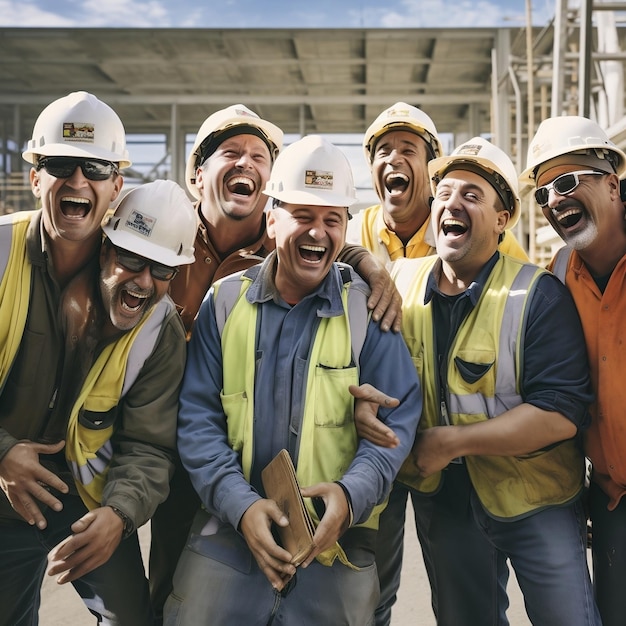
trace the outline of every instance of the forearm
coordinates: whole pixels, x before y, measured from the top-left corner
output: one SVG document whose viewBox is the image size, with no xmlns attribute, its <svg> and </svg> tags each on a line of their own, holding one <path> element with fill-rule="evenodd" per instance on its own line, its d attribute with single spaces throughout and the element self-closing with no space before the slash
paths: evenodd
<svg viewBox="0 0 626 626">
<path fill-rule="evenodd" d="M 372 268 L 377 269 L 381 266 L 384 270 L 384 264 L 365 248 L 359 245 L 346 243 L 340 252 L 337 260 L 350 265 L 364 278 L 365 277 L 360 268 L 361 263 L 362 263 L 371 270 Z"/>
<path fill-rule="evenodd" d="M 577 432 L 576 426 L 561 413 L 545 411 L 527 403 L 524 403 L 494 418 L 468 425 L 439 428 L 439 443 L 442 453 L 450 459 L 465 456 L 486 455 L 509 456 L 519 456 L 531 453 L 558 442 L 573 438 Z"/>
<path fill-rule="evenodd" d="M 116 445 L 113 459 L 103 491 L 102 505 L 116 507 L 128 515 L 135 527 L 139 527 L 151 518 L 158 505 L 167 498 L 169 491 L 169 484 L 173 471 L 173 450 L 163 449 L 148 444 L 137 442 L 121 442 Z"/>
</svg>

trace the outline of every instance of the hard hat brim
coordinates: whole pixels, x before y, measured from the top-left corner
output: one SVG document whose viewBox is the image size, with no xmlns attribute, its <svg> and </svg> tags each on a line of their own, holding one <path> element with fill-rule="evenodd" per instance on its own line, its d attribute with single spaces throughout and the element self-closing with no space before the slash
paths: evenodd
<svg viewBox="0 0 626 626">
<path fill-rule="evenodd" d="M 177 255 L 172 251 L 160 246 L 147 241 L 139 240 L 137 236 L 130 233 L 120 231 L 116 231 L 108 225 L 103 227 L 104 232 L 114 245 L 156 262 L 171 267 L 175 267 L 193 263 L 195 259 L 193 255 L 188 256 L 184 255 Z"/>
<path fill-rule="evenodd" d="M 319 206 L 349 207 L 356 203 L 358 199 L 353 197 L 337 194 L 330 192 L 321 192 L 317 193 L 293 190 L 282 192 L 270 191 L 266 189 L 262 193 L 270 197 L 286 203 L 293 204 Z"/>
<path fill-rule="evenodd" d="M 84 158 L 93 158 L 118 163 L 118 167 L 121 169 L 129 167 L 132 163 L 129 159 L 120 160 L 118 154 L 93 146 L 86 148 L 80 147 L 80 144 L 61 143 L 51 144 L 47 144 L 36 150 L 27 150 L 22 153 L 22 157 L 31 164 L 35 164 L 37 160 L 37 156 L 62 156 Z"/>
</svg>

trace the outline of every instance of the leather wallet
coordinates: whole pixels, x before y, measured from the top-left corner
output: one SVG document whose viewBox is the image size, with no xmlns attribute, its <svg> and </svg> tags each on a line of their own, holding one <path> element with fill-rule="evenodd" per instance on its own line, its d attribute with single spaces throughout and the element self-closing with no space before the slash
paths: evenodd
<svg viewBox="0 0 626 626">
<path fill-rule="evenodd" d="M 313 536 L 315 529 L 313 522 L 302 497 L 292 460 L 287 450 L 282 449 L 267 466 L 263 469 L 261 477 L 267 498 L 274 500 L 289 521 L 289 525 L 285 527 L 276 526 L 282 545 L 292 556 L 291 563 L 296 566 L 300 565 L 307 557 L 314 547 Z"/>
</svg>

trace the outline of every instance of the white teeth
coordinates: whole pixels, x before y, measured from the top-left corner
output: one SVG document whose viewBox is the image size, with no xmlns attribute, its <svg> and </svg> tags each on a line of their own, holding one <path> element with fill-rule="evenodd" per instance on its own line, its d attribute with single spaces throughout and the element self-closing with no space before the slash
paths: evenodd
<svg viewBox="0 0 626 626">
<path fill-rule="evenodd" d="M 77 197 L 62 197 L 60 201 L 69 202 L 80 204 L 89 204 L 89 200 L 85 198 Z"/>
<path fill-rule="evenodd" d="M 392 172 L 386 176 L 386 180 L 390 180 L 398 178 L 408 183 L 409 181 L 409 177 L 404 174 L 400 172 Z"/>
<path fill-rule="evenodd" d="M 146 294 L 135 292 L 129 289 L 124 290 L 131 296 L 134 297 L 142 299 L 146 299 L 149 297 L 148 294 Z"/>
<path fill-rule="evenodd" d="M 449 227 L 450 226 L 459 226 L 463 228 L 467 228 L 466 224 L 459 220 L 453 219 L 447 219 L 442 222 L 442 225 Z"/>
<path fill-rule="evenodd" d="M 302 244 L 301 248 L 314 252 L 324 253 L 326 250 L 326 248 L 321 246 L 317 246 Z"/>
<path fill-rule="evenodd" d="M 568 217 L 581 213 L 580 209 L 572 208 L 567 210 L 560 213 L 555 209 L 553 209 L 553 213 L 558 221 L 562 221 Z"/>
<path fill-rule="evenodd" d="M 237 185 L 243 185 L 247 186 L 250 190 L 254 190 L 254 183 L 249 178 L 241 176 L 237 176 L 232 178 L 228 181 L 228 186 L 231 187 Z"/>
</svg>

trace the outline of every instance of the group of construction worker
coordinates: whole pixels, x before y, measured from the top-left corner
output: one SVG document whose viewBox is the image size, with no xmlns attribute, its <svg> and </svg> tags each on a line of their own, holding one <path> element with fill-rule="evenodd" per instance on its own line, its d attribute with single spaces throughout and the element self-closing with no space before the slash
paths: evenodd
<svg viewBox="0 0 626 626">
<path fill-rule="evenodd" d="M 186 189 L 162 179 L 124 191 L 123 171 L 131 165 L 123 124 L 113 109 L 90 93 L 76 91 L 49 104 L 39 115 L 24 153 L 37 208 L 0 217 L 0 592 L 3 626 L 38 624 L 42 578 L 72 584 L 99 625 L 389 625 L 401 578 L 405 517 L 409 496 L 428 578 L 434 615 L 439 626 L 507 625 L 509 569 L 515 571 L 530 623 L 547 626 L 622 625 L 626 602 L 620 586 L 626 576 L 625 429 L 620 422 L 624 297 L 621 286 L 626 260 L 625 208 L 620 191 L 626 156 L 593 120 L 576 116 L 548 118 L 530 139 L 526 169 L 519 175 L 506 152 L 480 136 L 467 140 L 446 155 L 434 124 L 426 112 L 401 101 L 381 112 L 364 134 L 363 148 L 379 203 L 359 212 L 350 162 L 339 148 L 320 135 L 308 135 L 283 148 L 283 131 L 240 103 L 212 113 L 200 127 L 186 165 Z M 287 450 L 313 530 L 312 547 L 300 562 L 280 539 L 294 512 L 266 496 L 262 472 L 281 450 Z M 532 186 L 535 200 L 564 243 L 547 269 L 531 263 L 512 230 L 521 217 L 520 186 Z M 144 566 L 136 530 L 151 521 L 150 561 Z M 586 555 L 590 536 L 593 568 L 590 576 Z"/>
</svg>

